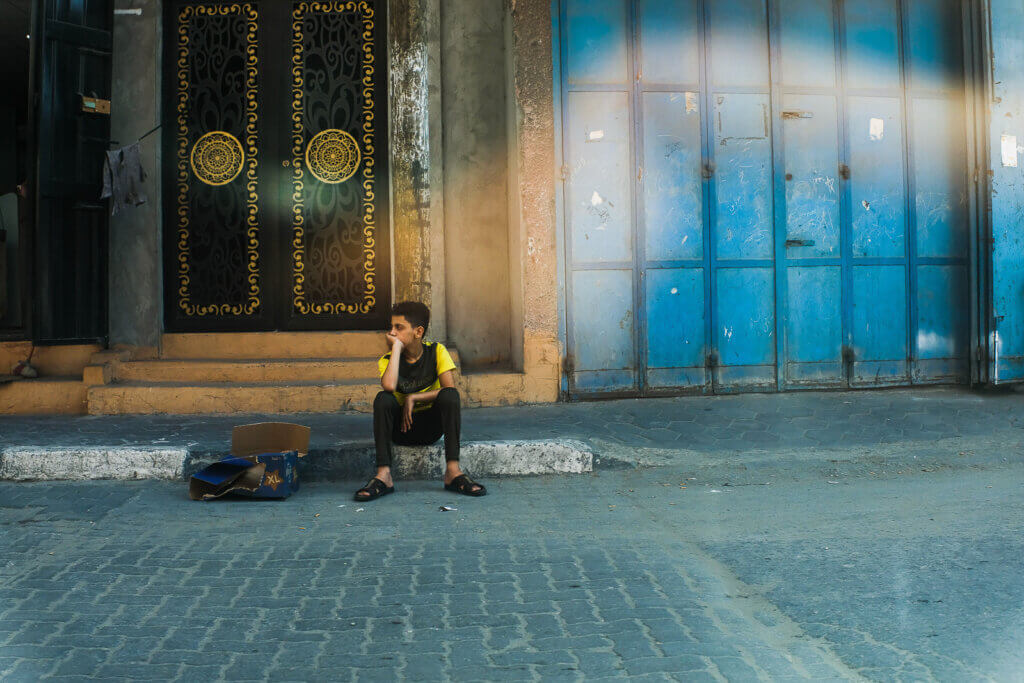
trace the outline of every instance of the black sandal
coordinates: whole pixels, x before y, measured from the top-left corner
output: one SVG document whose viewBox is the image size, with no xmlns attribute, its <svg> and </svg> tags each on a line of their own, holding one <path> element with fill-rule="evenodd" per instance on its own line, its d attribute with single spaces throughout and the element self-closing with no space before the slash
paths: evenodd
<svg viewBox="0 0 1024 683">
<path fill-rule="evenodd" d="M 450 483 L 443 485 L 446 490 L 473 497 L 477 497 L 486 495 L 486 489 L 483 485 L 473 481 L 465 474 L 461 474 L 453 479 Z M 478 486 L 479 488 L 474 490 L 473 486 Z"/>
<path fill-rule="evenodd" d="M 378 478 L 374 477 L 364 487 L 360 489 L 354 494 L 353 499 L 358 502 L 367 502 L 388 494 L 394 493 L 395 490 L 393 486 L 389 487 L 383 481 Z M 369 496 L 359 496 L 363 492 L 369 493 Z"/>
</svg>

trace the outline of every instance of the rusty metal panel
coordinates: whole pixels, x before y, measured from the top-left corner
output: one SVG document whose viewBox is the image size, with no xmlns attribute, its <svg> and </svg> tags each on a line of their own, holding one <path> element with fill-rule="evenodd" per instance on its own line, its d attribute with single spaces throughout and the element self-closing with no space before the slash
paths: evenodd
<svg viewBox="0 0 1024 683">
<path fill-rule="evenodd" d="M 900 100 L 895 97 L 877 97 L 856 96 L 848 98 L 850 162 L 851 173 L 852 249 L 855 257 L 881 257 L 900 258 L 906 255 L 906 179 L 904 169 L 904 136 Z"/>
<path fill-rule="evenodd" d="M 990 120 L 991 226 L 992 234 L 991 257 L 991 285 L 992 289 L 991 338 L 989 344 L 990 376 L 995 383 L 1024 380 L 1024 247 L 1024 98 L 1024 5 L 1018 0 L 991 0 L 991 79 L 993 85 Z"/>
<path fill-rule="evenodd" d="M 699 4 L 697 0 L 677 0 L 671 3 L 660 0 L 637 0 L 636 5 L 637 22 L 639 26 L 638 44 L 639 48 L 640 79 L 646 84 L 697 84 L 701 80 L 700 23 Z"/>
<path fill-rule="evenodd" d="M 643 217 L 647 262 L 690 259 L 699 260 L 703 258 L 703 196 L 700 113 L 692 93 L 656 92 L 642 94 L 642 106 L 644 138 L 643 153 Z"/>
<path fill-rule="evenodd" d="M 705 0 L 705 11 L 707 15 L 710 81 L 717 90 L 724 86 L 735 88 L 767 86 L 769 79 L 769 58 L 767 6 L 765 0 Z"/>
<path fill-rule="evenodd" d="M 842 274 L 840 266 L 791 266 L 787 268 L 788 290 L 786 329 L 787 337 L 785 371 L 787 384 L 816 386 L 840 384 L 843 377 L 843 370 L 841 349 L 842 343 Z"/>
<path fill-rule="evenodd" d="M 632 257 L 632 201 L 629 114 L 629 103 L 625 92 L 574 92 L 569 94 L 569 127 L 567 132 L 569 177 L 567 201 L 571 230 L 571 257 L 574 264 L 629 261 Z"/>
<path fill-rule="evenodd" d="M 769 111 L 769 98 L 767 94 L 724 94 L 715 95 L 714 128 L 715 220 L 713 226 L 717 259 L 773 259 L 773 227 L 771 185 L 771 170 L 772 166 Z"/>
<path fill-rule="evenodd" d="M 964 381 L 968 372 L 967 359 L 968 286 L 966 266 L 948 266 L 924 265 L 918 267 L 917 292 L 918 328 L 915 343 L 917 350 L 917 362 L 915 381 Z"/>
<path fill-rule="evenodd" d="M 836 58 L 833 3 L 828 0 L 777 0 L 778 12 L 783 19 L 779 28 L 780 55 L 782 83 L 786 87 L 803 87 L 830 88 L 836 86 Z"/>
<path fill-rule="evenodd" d="M 573 382 L 575 390 L 586 392 L 618 391 L 635 388 L 635 363 L 632 270 L 584 270 L 573 273 L 571 285 L 572 297 L 571 306 L 573 313 L 570 333 L 573 340 Z"/>
<path fill-rule="evenodd" d="M 569 86 L 617 83 L 624 83 L 629 80 L 627 44 L 627 0 L 564 0 L 566 17 L 565 24 L 565 64 Z"/>
<path fill-rule="evenodd" d="M 853 320 L 852 324 L 853 358 L 851 384 L 858 386 L 873 386 L 908 383 L 909 379 L 907 359 L 908 355 L 907 287 L 906 267 L 902 265 L 887 265 L 875 266 L 866 265 L 853 267 L 853 290 L 852 294 Z"/>
<path fill-rule="evenodd" d="M 703 268 L 647 269 L 645 297 L 648 318 L 647 333 L 647 376 L 649 384 L 655 387 L 669 387 L 704 386 L 708 380 L 705 371 L 706 363 L 704 273 Z"/>
<path fill-rule="evenodd" d="M 747 268 L 718 268 L 715 307 L 718 315 L 715 333 L 715 389 L 745 388 L 750 389 L 774 388 L 776 377 L 775 332 L 774 269 L 751 267 Z"/>
<path fill-rule="evenodd" d="M 969 234 L 962 47 L 958 0 L 633 0 L 629 2 L 561 0 L 565 107 L 563 111 L 570 319 L 580 318 L 611 301 L 620 328 L 585 329 L 570 320 L 568 339 L 576 391 L 692 389 L 715 392 L 838 386 L 859 386 L 961 380 L 966 357 Z M 610 347 L 600 352 L 591 341 L 607 337 Z"/>
<path fill-rule="evenodd" d="M 836 98 L 828 95 L 788 95 L 783 98 L 784 110 L 783 120 L 785 180 L 785 242 L 787 258 L 805 258 L 838 257 L 840 253 L 840 226 L 839 157 Z M 787 111 L 799 112 L 805 116 L 789 118 L 784 117 Z"/>
</svg>

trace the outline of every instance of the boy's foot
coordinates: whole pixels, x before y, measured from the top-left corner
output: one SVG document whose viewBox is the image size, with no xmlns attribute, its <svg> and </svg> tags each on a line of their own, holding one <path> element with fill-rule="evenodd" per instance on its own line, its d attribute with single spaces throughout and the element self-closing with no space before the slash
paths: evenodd
<svg viewBox="0 0 1024 683">
<path fill-rule="evenodd" d="M 377 477 L 373 477 L 364 487 L 356 491 L 353 497 L 355 501 L 364 502 L 372 500 L 394 492 L 394 487 L 389 485 Z"/>
<path fill-rule="evenodd" d="M 477 497 L 486 495 L 486 488 L 482 485 L 470 479 L 465 473 L 449 478 L 446 474 L 445 490 L 454 492 L 469 496 Z"/>
</svg>

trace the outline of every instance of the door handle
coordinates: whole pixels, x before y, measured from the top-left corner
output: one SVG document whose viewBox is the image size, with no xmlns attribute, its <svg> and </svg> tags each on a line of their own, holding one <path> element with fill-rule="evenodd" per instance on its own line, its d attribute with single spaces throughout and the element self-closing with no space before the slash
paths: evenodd
<svg viewBox="0 0 1024 683">
<path fill-rule="evenodd" d="M 792 247 L 800 247 L 815 246 L 815 240 L 801 239 L 797 239 L 788 239 L 785 241 L 785 245 L 787 248 Z"/>
</svg>

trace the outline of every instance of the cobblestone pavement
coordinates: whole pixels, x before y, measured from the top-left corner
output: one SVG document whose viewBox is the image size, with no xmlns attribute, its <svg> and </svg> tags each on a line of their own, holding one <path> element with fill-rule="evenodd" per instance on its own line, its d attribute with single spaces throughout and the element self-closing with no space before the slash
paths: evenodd
<svg viewBox="0 0 1024 683">
<path fill-rule="evenodd" d="M 443 493 L 438 482 L 397 482 L 397 494 L 363 505 L 351 502 L 352 482 L 308 485 L 288 501 L 189 502 L 182 482 L 0 483 L 0 678 L 10 681 L 112 679 L 204 681 L 223 680 L 672 680 L 1021 680 L 1024 675 L 1024 466 L 1004 463 L 960 469 L 923 468 L 850 474 L 822 469 L 700 468 L 671 463 L 663 467 L 601 471 L 590 475 L 489 480 L 489 496 L 475 500 Z"/>
</svg>

